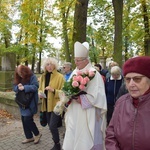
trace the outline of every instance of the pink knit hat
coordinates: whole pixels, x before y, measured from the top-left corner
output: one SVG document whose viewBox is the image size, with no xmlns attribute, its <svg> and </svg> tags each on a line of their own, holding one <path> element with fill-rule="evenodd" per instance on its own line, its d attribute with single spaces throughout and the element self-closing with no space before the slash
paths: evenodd
<svg viewBox="0 0 150 150">
<path fill-rule="evenodd" d="M 123 68 L 123 75 L 126 76 L 126 74 L 131 73 L 138 73 L 143 75 L 149 78 L 150 78 L 150 56 L 137 56 L 139 57 L 135 57 L 128 60 L 124 63 Z"/>
</svg>

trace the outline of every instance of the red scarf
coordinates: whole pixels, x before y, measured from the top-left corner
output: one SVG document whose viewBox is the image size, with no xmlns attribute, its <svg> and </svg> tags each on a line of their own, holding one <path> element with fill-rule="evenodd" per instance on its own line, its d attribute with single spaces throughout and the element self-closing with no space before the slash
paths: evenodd
<svg viewBox="0 0 150 150">
<path fill-rule="evenodd" d="M 139 103 L 139 99 L 137 98 L 135 98 L 137 99 L 133 98 L 133 104 L 135 108 L 137 108 Z M 149 93 L 150 93 L 150 88 L 143 94 L 144 95 L 145 95 Z"/>
</svg>

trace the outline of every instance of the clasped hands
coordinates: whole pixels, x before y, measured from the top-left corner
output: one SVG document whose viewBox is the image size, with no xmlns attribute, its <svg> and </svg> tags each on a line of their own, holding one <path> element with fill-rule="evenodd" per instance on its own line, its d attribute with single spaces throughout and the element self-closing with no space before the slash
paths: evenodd
<svg viewBox="0 0 150 150">
<path fill-rule="evenodd" d="M 18 85 L 18 89 L 22 91 L 23 89 L 24 91 L 24 86 L 20 83 Z"/>
<path fill-rule="evenodd" d="M 81 91 L 79 92 L 75 95 L 72 96 L 71 99 L 74 100 L 80 104 L 81 104 L 81 102 L 80 95 L 84 94 L 88 94 L 84 91 Z"/>
<path fill-rule="evenodd" d="M 54 93 L 55 91 L 55 89 L 51 88 L 52 87 L 48 86 L 44 88 L 46 89 L 45 90 L 49 91 Z M 46 98 L 46 95 L 43 93 L 41 92 L 37 95 L 39 95 L 39 98 Z"/>
<path fill-rule="evenodd" d="M 48 86 L 44 88 L 46 89 L 44 90 L 47 90 L 51 92 L 54 92 L 54 89 L 52 87 Z"/>
<path fill-rule="evenodd" d="M 74 95 L 71 99 L 71 100 L 75 100 L 76 102 L 81 104 L 81 101 L 80 96 L 76 96 L 75 98 Z"/>
</svg>

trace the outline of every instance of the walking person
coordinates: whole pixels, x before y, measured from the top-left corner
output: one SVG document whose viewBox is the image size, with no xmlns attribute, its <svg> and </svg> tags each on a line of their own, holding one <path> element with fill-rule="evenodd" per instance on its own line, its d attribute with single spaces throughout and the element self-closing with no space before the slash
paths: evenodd
<svg viewBox="0 0 150 150">
<path fill-rule="evenodd" d="M 76 65 L 76 69 L 73 71 L 72 76 L 76 74 L 80 71 L 82 72 L 89 71 L 95 72 L 95 76 L 88 82 L 85 90 L 86 94 L 83 94 L 73 99 L 69 106 L 65 114 L 65 119 L 66 129 L 65 136 L 63 144 L 63 150 L 104 150 L 105 129 L 106 127 L 106 114 L 107 108 L 105 92 L 104 83 L 102 78 L 100 74 L 92 65 L 89 59 L 89 44 L 86 42 L 82 43 L 78 42 L 75 42 L 74 47 L 74 56 L 75 56 L 74 60 Z"/>
<path fill-rule="evenodd" d="M 30 103 L 29 108 L 23 109 L 25 108 L 20 107 L 21 118 L 24 132 L 26 139 L 21 142 L 24 144 L 31 142 L 34 142 L 34 144 L 37 144 L 39 141 L 42 135 L 39 131 L 34 121 L 34 114 L 38 113 L 37 112 L 38 98 L 38 89 L 39 85 L 36 77 L 32 72 L 29 67 L 23 65 L 19 65 L 16 69 L 15 71 L 14 78 L 14 83 L 13 88 L 16 93 L 20 91 L 31 92 L 33 93 L 33 96 Z"/>
<path fill-rule="evenodd" d="M 63 66 L 63 70 L 65 79 L 67 82 L 72 72 L 72 64 L 69 62 L 65 62 Z"/>
<path fill-rule="evenodd" d="M 116 98 L 120 88 L 123 82 L 123 76 L 121 75 L 121 71 L 120 67 L 116 66 L 113 66 L 110 71 L 111 75 L 111 76 L 107 78 L 105 83 L 105 87 L 107 102 L 107 125 L 108 125 L 110 121 L 114 110 L 114 106 L 116 102 L 117 98 Z"/>
<path fill-rule="evenodd" d="M 111 75 L 111 68 L 115 66 L 119 66 L 120 65 L 116 62 L 112 61 L 111 63 L 110 61 L 108 68 L 108 72 L 107 72 L 105 77 L 106 77 L 107 80 Z"/>
<path fill-rule="evenodd" d="M 98 67 L 98 72 L 99 70 L 100 74 L 106 78 L 106 73 L 107 75 L 108 70 L 104 69 L 103 68 L 101 64 L 99 63 L 94 65 L 94 66 Z"/>
<path fill-rule="evenodd" d="M 58 92 L 62 87 L 64 83 L 64 79 L 65 80 L 63 75 L 57 71 L 58 67 L 58 64 L 56 59 L 54 58 L 47 58 L 44 63 L 43 65 L 44 71 L 45 72 L 41 75 L 39 83 L 39 96 L 42 102 L 41 109 L 42 112 L 46 111 L 48 125 L 52 135 L 52 138 L 54 142 L 54 147 L 50 150 L 60 150 L 61 148 L 59 135 L 58 128 L 58 124 L 61 119 L 61 116 L 54 113 L 53 110 L 56 104 L 59 100 L 59 97 Z M 40 93 L 44 93 L 46 96 L 47 97 L 43 97 Z"/>
<path fill-rule="evenodd" d="M 102 67 L 100 64 L 95 64 L 94 66 L 96 70 L 100 73 L 103 79 L 103 80 L 105 84 L 106 76 L 105 78 L 106 73 L 105 75 L 101 73 Z"/>
<path fill-rule="evenodd" d="M 126 61 L 123 67 L 124 80 L 128 91 L 128 93 L 122 96 L 117 100 L 112 118 L 108 127 L 107 126 L 106 135 L 106 150 L 149 150 L 150 148 L 150 144 L 149 140 L 150 138 L 150 129 L 149 131 L 150 123 L 150 57 L 148 56 L 138 56 L 140 57 L 135 57 L 130 59 Z"/>
</svg>

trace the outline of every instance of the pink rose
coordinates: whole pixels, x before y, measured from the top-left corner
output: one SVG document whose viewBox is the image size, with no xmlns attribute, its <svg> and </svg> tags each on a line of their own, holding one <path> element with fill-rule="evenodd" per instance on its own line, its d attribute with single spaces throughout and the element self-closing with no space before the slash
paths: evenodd
<svg viewBox="0 0 150 150">
<path fill-rule="evenodd" d="M 87 83 L 91 80 L 86 76 L 84 79 L 86 82 Z"/>
<path fill-rule="evenodd" d="M 81 71 L 77 71 L 77 76 L 82 75 L 82 72 Z"/>
<path fill-rule="evenodd" d="M 78 76 L 73 76 L 73 81 L 78 81 Z"/>
<path fill-rule="evenodd" d="M 80 84 L 76 81 L 73 81 L 72 84 L 73 87 L 78 87 L 79 85 Z"/>
<path fill-rule="evenodd" d="M 80 90 L 84 90 L 85 88 L 85 86 L 81 84 L 79 87 Z"/>
<path fill-rule="evenodd" d="M 95 73 L 93 71 L 89 71 L 89 77 L 94 77 Z"/>
<path fill-rule="evenodd" d="M 89 71 L 87 70 L 83 73 L 86 75 L 88 75 Z"/>
<path fill-rule="evenodd" d="M 87 84 L 87 80 L 84 78 L 79 82 L 83 85 L 86 85 Z"/>
<path fill-rule="evenodd" d="M 77 77 L 77 82 L 78 80 L 81 84 L 81 82 L 83 79 L 84 78 L 80 75 L 78 76 Z"/>
</svg>

